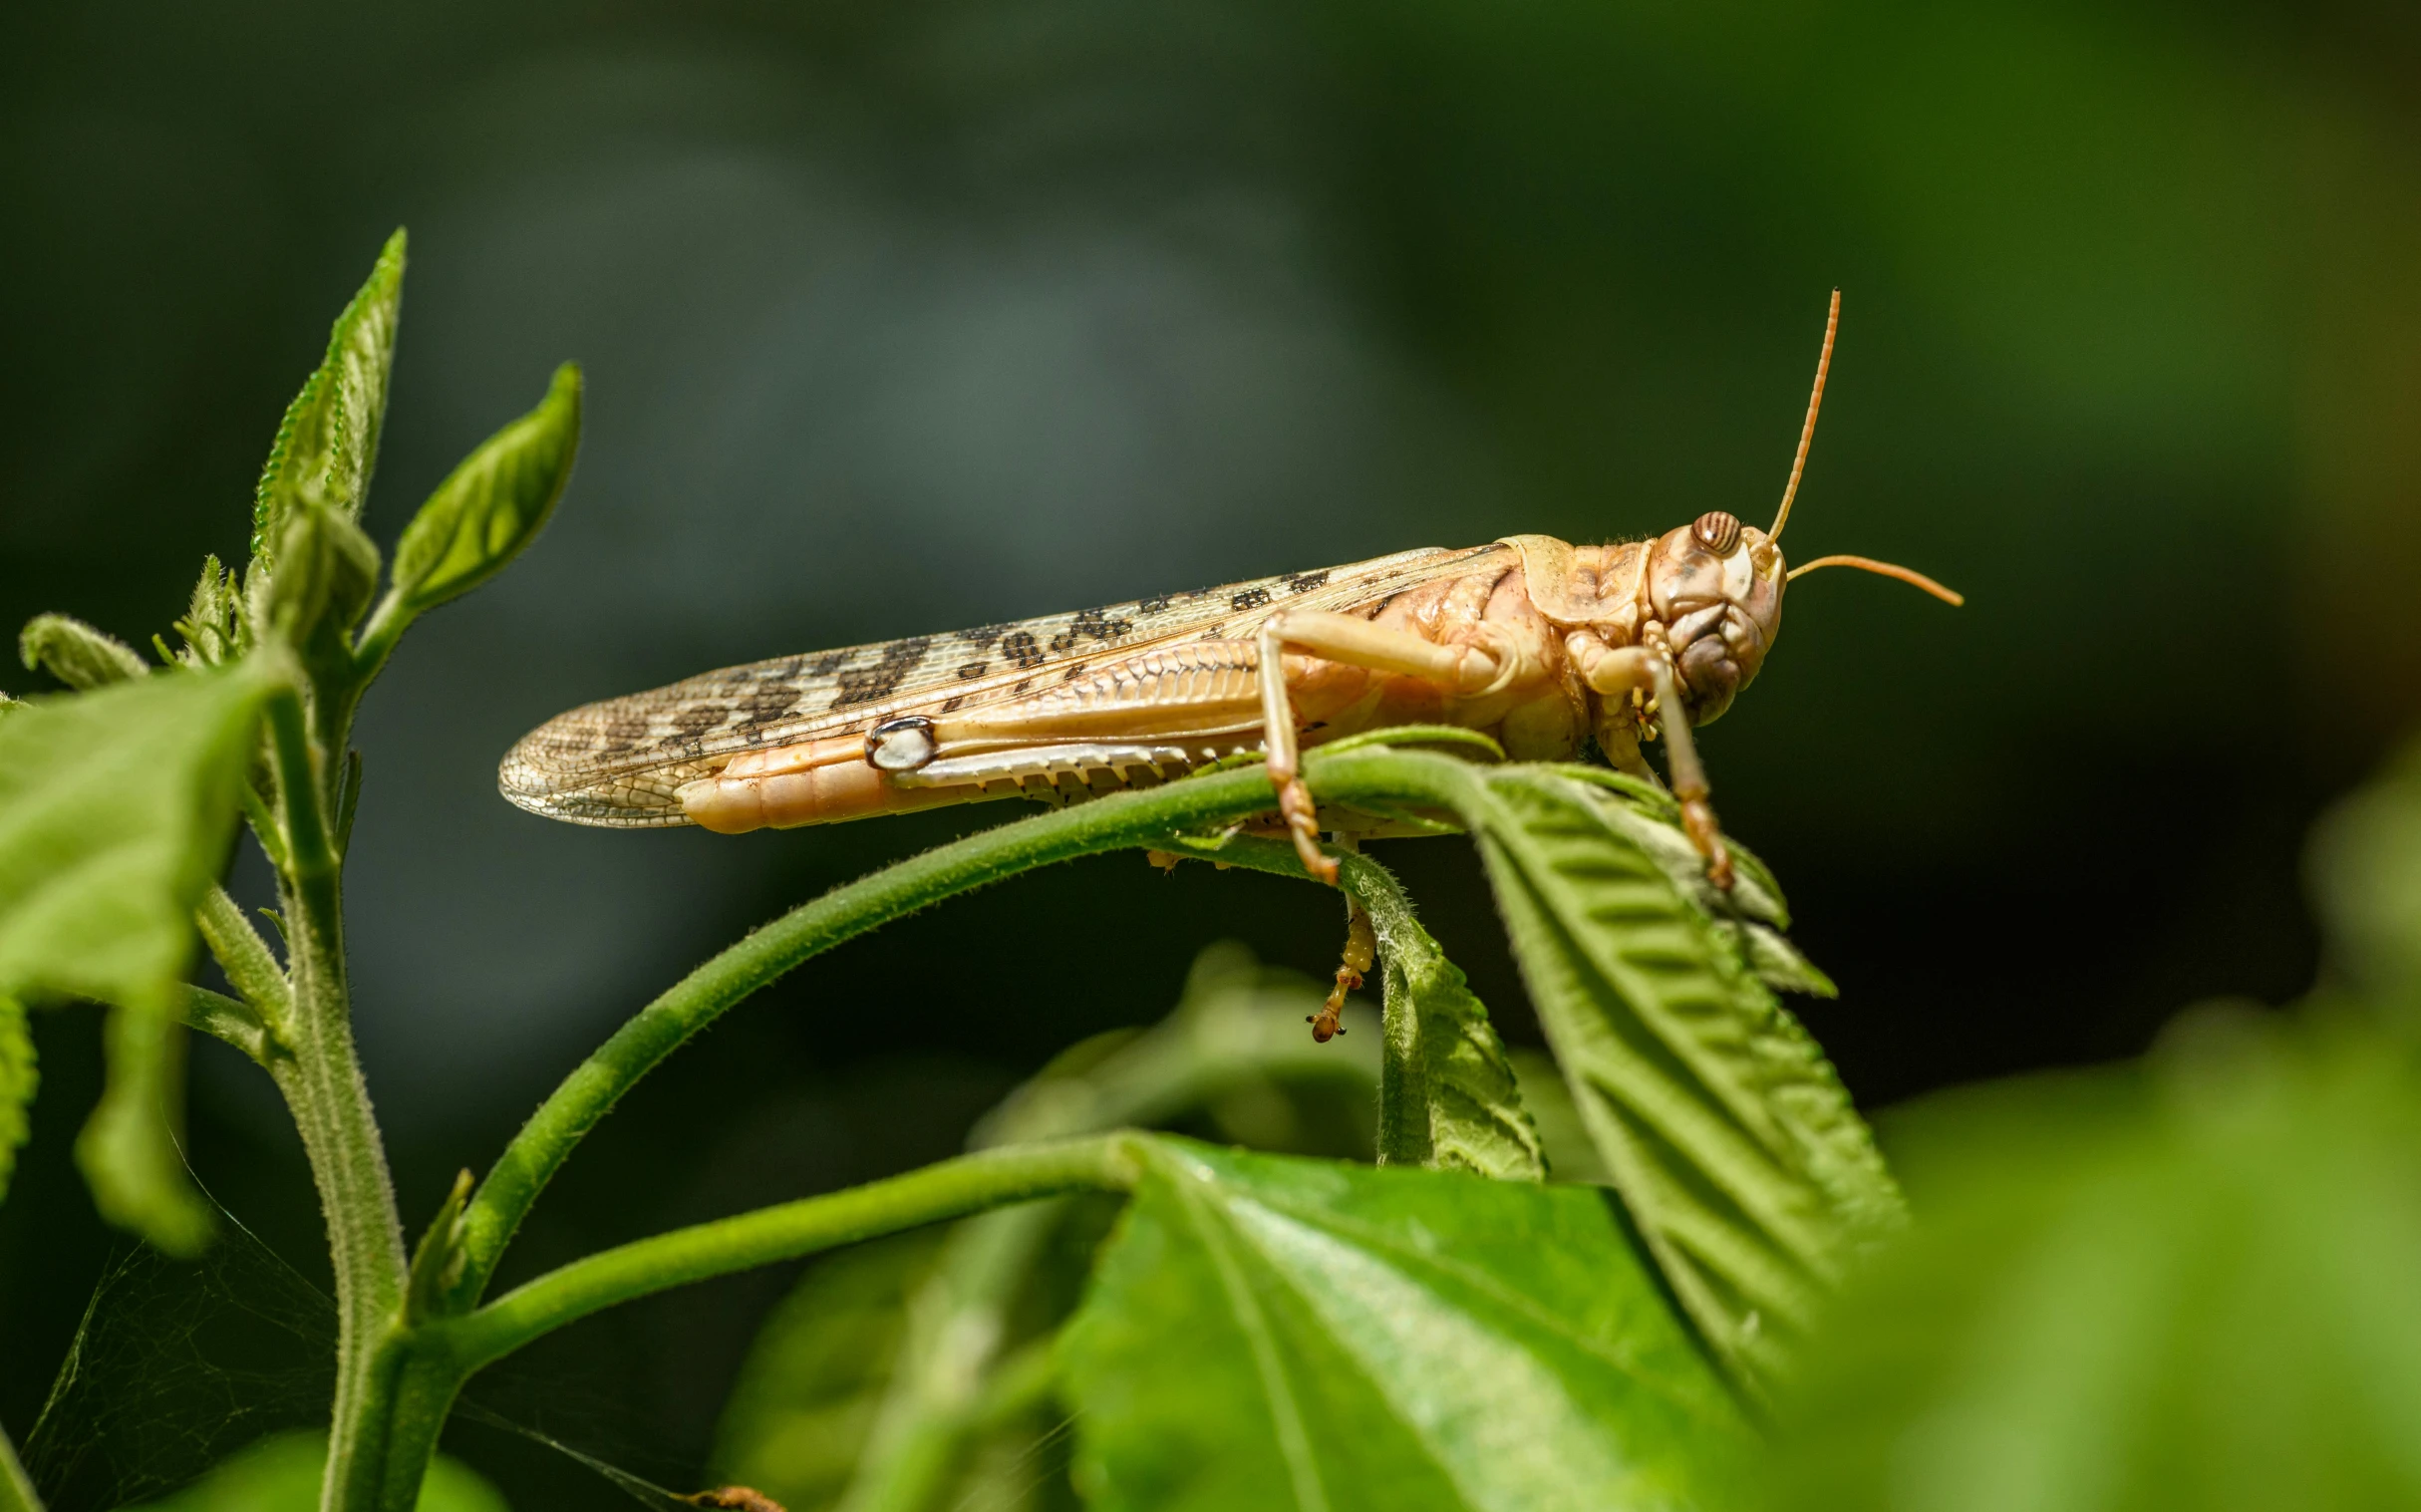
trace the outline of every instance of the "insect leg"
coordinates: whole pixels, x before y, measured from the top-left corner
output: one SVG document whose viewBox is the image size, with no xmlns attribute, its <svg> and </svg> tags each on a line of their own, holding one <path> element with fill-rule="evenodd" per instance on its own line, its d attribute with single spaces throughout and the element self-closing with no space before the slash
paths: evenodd
<svg viewBox="0 0 2421 1512">
<path fill-rule="evenodd" d="M 1354 666 L 1423 678 L 1462 693 L 1483 693 L 1505 673 L 1503 660 L 1478 645 L 1441 646 L 1409 633 L 1381 628 L 1355 616 L 1322 611 L 1300 611 L 1275 615 L 1261 627 L 1258 637 L 1264 740 L 1270 776 L 1278 791 L 1281 808 L 1304 866 L 1317 880 L 1335 885 L 1338 864 L 1321 851 L 1315 803 L 1300 777 L 1300 744 L 1285 677 L 1284 650 L 1290 648 Z"/>
<path fill-rule="evenodd" d="M 1733 882 L 1733 867 L 1708 798 L 1709 789 L 1704 769 L 1697 756 L 1671 664 L 1661 656 L 1650 661 L 1667 745 L 1667 758 L 1674 797 L 1679 800 L 1684 828 L 1705 860 L 1707 876 L 1714 885 L 1728 892 Z"/>
<path fill-rule="evenodd" d="M 1348 937 L 1333 988 L 1320 1010 L 1308 1018 L 1315 1042 L 1324 1043 L 1345 1032 L 1340 1023 L 1343 1007 L 1349 994 L 1362 986 L 1365 975 L 1375 964 L 1377 944 L 1372 921 L 1361 901 L 1348 894 L 1349 922 Z"/>
</svg>

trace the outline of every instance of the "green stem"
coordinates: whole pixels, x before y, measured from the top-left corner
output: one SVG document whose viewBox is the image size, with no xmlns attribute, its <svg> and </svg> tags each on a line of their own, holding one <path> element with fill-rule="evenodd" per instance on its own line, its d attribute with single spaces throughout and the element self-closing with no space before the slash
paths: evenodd
<svg viewBox="0 0 2421 1512">
<path fill-rule="evenodd" d="M 300 695 L 288 692 L 270 703 L 269 718 L 288 867 L 279 881 L 291 966 L 290 1057 L 273 1058 L 269 1066 L 295 1117 L 314 1176 L 329 1234 L 339 1311 L 338 1372 L 323 1506 L 369 1508 L 385 1473 L 384 1384 L 376 1375 L 384 1342 L 400 1320 L 406 1267 L 404 1243 L 391 1178 L 352 1038 L 343 931 L 340 862 L 331 844 L 326 815 L 325 764 L 314 750 Z"/>
<path fill-rule="evenodd" d="M 1117 1133 L 1085 1139 L 979 1152 L 865 1185 L 670 1232 L 592 1255 L 532 1280 L 468 1315 L 430 1321 L 391 1339 L 380 1355 L 378 1378 L 386 1399 L 380 1481 L 364 1485 L 362 1506 L 409 1510 L 455 1394 L 472 1372 L 557 1329 L 610 1306 L 679 1286 L 1013 1204 L 1083 1191 L 1127 1191 L 1139 1173 L 1138 1134 Z"/>
<path fill-rule="evenodd" d="M 457 1310 L 475 1304 L 509 1239 L 545 1185 L 583 1136 L 655 1065 L 740 1001 L 825 950 L 942 900 L 1037 866 L 1144 844 L 1173 830 L 1220 825 L 1271 805 L 1267 775 L 1255 768 L 1104 798 L 1074 808 L 985 830 L 834 890 L 785 914 L 710 960 L 633 1017 L 563 1081 L 518 1132 L 481 1184 L 465 1215 L 463 1271 L 447 1299 Z"/>
<path fill-rule="evenodd" d="M 944 899 L 1039 866 L 1112 850 L 1157 844 L 1172 832 L 1215 828 L 1272 806 L 1266 771 L 1256 766 L 1105 797 L 1070 809 L 990 829 L 910 859 L 797 907 L 712 959 L 635 1015 L 560 1084 L 505 1148 L 464 1214 L 463 1266 L 446 1301 L 457 1311 L 475 1304 L 510 1238 L 536 1198 L 581 1138 L 656 1064 L 739 1002 L 823 951 Z M 1307 753 L 1305 774 L 1316 793 L 1341 801 L 1445 808 L 1466 797 L 1472 785 L 1464 762 L 1440 756 L 1364 747 L 1349 751 Z"/>
<path fill-rule="evenodd" d="M 685 1228 L 593 1254 L 528 1282 L 468 1315 L 432 1326 L 427 1332 L 467 1373 L 558 1328 L 611 1306 L 665 1290 L 1019 1202 L 1082 1191 L 1126 1191 L 1137 1177 L 1137 1134 L 1114 1133 L 1061 1142 L 1013 1146 L 965 1155 L 861 1186 Z"/>
</svg>

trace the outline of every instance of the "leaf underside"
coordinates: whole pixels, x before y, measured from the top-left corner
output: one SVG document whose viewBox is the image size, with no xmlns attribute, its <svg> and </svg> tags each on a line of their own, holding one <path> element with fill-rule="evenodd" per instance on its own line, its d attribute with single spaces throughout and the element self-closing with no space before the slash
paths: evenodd
<svg viewBox="0 0 2421 1512">
<path fill-rule="evenodd" d="M 168 671 L 84 694 L 38 701 L 0 724 L 0 995 L 87 998 L 110 1004 L 108 1088 L 77 1149 L 103 1214 L 175 1253 L 189 1253 L 209 1235 L 209 1213 L 187 1181 L 168 1129 L 178 1098 L 181 1040 L 175 1017 L 194 934 L 193 910 L 228 852 L 259 708 L 272 685 L 257 667 L 217 671 Z"/>
<path fill-rule="evenodd" d="M 1768 1382 L 1820 1300 L 1865 1245 L 1901 1224 L 1904 1203 L 1864 1124 L 1819 1049 L 1759 977 L 1746 932 L 1763 921 L 1735 916 L 1750 907 L 1781 917 L 1759 866 L 1743 865 L 1742 899 L 1709 905 L 1638 836 L 1642 819 L 1663 822 L 1655 804 L 1575 768 L 1507 767 L 1473 774 L 1477 794 L 1468 811 L 1530 992 L 1591 1136 L 1672 1289 L 1717 1352 L 1754 1390 Z"/>
</svg>

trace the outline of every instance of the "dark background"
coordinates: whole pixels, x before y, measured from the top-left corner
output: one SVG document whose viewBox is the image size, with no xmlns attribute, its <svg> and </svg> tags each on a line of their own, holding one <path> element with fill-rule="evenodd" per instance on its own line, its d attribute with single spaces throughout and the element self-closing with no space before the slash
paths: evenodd
<svg viewBox="0 0 2421 1512">
<path fill-rule="evenodd" d="M 1845 990 L 1805 1014 L 1870 1107 L 1959 1080 L 2127 1055 L 2197 996 L 2291 997 L 2316 965 L 2294 878 L 2302 826 L 2382 754 L 2421 700 L 2421 23 L 2410 5 L 1388 3 L 419 4 L 385 9 L 263 4 L 22 5 L 0 20 L 0 623 L 59 608 L 142 645 L 179 612 L 203 551 L 241 557 L 252 481 L 278 418 L 389 229 L 410 226 L 413 270 L 371 529 L 385 542 L 460 454 L 537 399 L 557 359 L 586 364 L 590 405 L 580 469 L 550 533 L 499 582 L 416 628 L 369 705 L 351 897 L 362 1046 L 414 1226 L 592 1043 L 686 967 L 795 900 L 1003 812 L 994 808 L 757 837 L 578 831 L 509 809 L 491 775 L 511 740 L 557 710 L 718 665 L 1527 530 L 1591 540 L 1663 529 L 1718 506 L 1763 523 L 1787 471 L 1830 288 L 1844 289 L 1843 336 L 1790 547 L 1906 560 L 1968 592 L 1963 612 L 1849 573 L 1804 582 L 1765 678 L 1704 741 L 1725 819 L 1790 886 L 1803 944 Z M 630 1099 L 543 1202 L 512 1268 L 942 1155 L 990 1098 L 1075 1037 L 1163 1014 L 1195 949 L 1224 935 L 1323 975 L 1337 943 L 1334 905 L 1295 885 L 1113 856 L 1015 883 L 822 959 L 738 1012 Z M 724 1283 L 588 1322 L 534 1355 L 509 1409 L 660 1480 L 693 1485 L 715 1408 L 778 1275 Z M 0 1422 L 25 1433 L 110 1246 L 69 1163 L 99 1075 L 92 1014 L 46 1015 L 36 1136 L 0 1220 Z M 307 1172 L 265 1077 L 209 1044 L 194 1050 L 193 1160 L 217 1196 L 306 1274 L 325 1275 Z M 1462 842 L 1386 848 L 1516 1043 L 1538 1037 Z M 489 1429 L 449 1441 L 530 1506 L 604 1501 L 603 1484 Z"/>
</svg>

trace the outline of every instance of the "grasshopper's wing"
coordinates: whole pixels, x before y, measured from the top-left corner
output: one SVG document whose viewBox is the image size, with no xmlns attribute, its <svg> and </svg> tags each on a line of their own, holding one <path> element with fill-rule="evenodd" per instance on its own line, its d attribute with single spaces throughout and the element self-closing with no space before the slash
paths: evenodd
<svg viewBox="0 0 2421 1512">
<path fill-rule="evenodd" d="M 1084 669 L 1174 641 L 1250 637 L 1271 614 L 1290 609 L 1350 610 L 1374 604 L 1421 582 L 1466 571 L 1509 548 L 1493 545 L 1459 550 L 1428 548 L 1327 570 L 1289 574 L 1023 621 L 782 658 L 708 673 L 653 691 L 584 706 L 551 720 L 517 744 L 499 766 L 499 790 L 516 805 L 550 817 L 605 827 L 657 827 L 688 823 L 678 793 L 684 784 L 715 773 L 739 753 L 860 733 L 901 714 L 954 712 L 1079 675 Z"/>
</svg>

